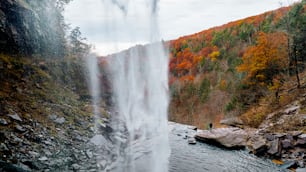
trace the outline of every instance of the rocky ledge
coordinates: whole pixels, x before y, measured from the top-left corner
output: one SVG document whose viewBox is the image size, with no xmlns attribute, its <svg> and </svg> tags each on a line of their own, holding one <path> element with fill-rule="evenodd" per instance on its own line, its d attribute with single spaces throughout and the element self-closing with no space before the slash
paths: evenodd
<svg viewBox="0 0 306 172">
<path fill-rule="evenodd" d="M 218 128 L 216 129 L 199 131 L 195 136 L 196 139 L 203 142 L 227 148 L 247 148 L 252 153 L 258 156 L 261 156 L 273 159 L 275 163 L 280 165 L 286 169 L 297 169 L 306 171 L 306 135 L 305 131 L 306 121 L 305 109 L 306 103 L 306 95 L 301 95 L 299 100 L 296 101 L 275 112 L 268 114 L 263 123 L 257 128 L 247 128 L 239 118 L 235 118 L 223 120 L 222 123 L 232 127 L 226 128 Z M 243 127 L 243 129 L 236 127 L 231 126 L 236 126 Z"/>
<path fill-rule="evenodd" d="M 125 140 L 124 136 L 117 133 L 109 133 L 111 129 L 108 118 L 100 118 L 95 131 L 92 125 L 94 122 L 92 117 L 79 119 L 75 118 L 75 123 L 70 125 L 65 117 L 59 117 L 55 115 L 49 115 L 49 120 L 55 123 L 56 131 L 52 131 L 41 123 L 29 116 L 25 118 L 16 113 L 14 114 L 5 116 L 8 118 L 0 118 L 0 126 L 5 126 L 10 125 L 15 126 L 12 131 L 10 128 L 0 131 L 0 172 L 21 172 L 42 171 L 46 172 L 51 171 L 60 171 L 65 172 L 76 171 L 85 172 L 104 171 L 111 170 L 114 156 L 115 156 L 113 140 L 118 139 Z"/>
<path fill-rule="evenodd" d="M 209 130 L 202 130 L 198 132 L 195 136 L 196 139 L 204 142 L 214 144 L 219 146 L 223 146 L 227 148 L 235 149 L 245 147 L 247 140 L 247 133 L 243 130 L 239 128 L 235 128 L 233 127 L 231 128 L 220 128 Z"/>
<path fill-rule="evenodd" d="M 246 148 L 252 153 L 258 156 L 262 156 L 274 159 L 274 162 L 281 165 L 285 168 L 305 168 L 306 162 L 306 134 L 304 134 L 300 131 L 294 131 L 286 133 L 264 133 L 257 130 L 252 129 L 248 129 L 244 130 L 239 128 L 232 127 L 230 128 L 220 128 L 209 130 L 204 130 L 198 131 L 195 137 L 198 141 L 200 141 L 217 146 L 231 149 L 235 149 Z"/>
</svg>

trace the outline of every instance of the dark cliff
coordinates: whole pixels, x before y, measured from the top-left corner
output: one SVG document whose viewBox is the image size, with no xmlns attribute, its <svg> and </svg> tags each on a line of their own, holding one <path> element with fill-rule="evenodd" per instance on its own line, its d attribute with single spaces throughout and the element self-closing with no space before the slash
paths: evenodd
<svg viewBox="0 0 306 172">
<path fill-rule="evenodd" d="M 36 55 L 40 55 L 54 57 L 61 57 L 65 51 L 65 39 L 63 18 L 61 14 L 61 9 L 57 6 L 56 1 L 50 0 L 37 1 L 29 0 L 1 0 L 0 5 L 0 52 L 11 54 Z"/>
</svg>

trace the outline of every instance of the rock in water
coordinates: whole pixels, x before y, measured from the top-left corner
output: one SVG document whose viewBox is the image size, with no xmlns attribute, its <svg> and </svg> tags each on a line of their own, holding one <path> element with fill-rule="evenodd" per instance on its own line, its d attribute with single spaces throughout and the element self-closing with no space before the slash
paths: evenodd
<svg viewBox="0 0 306 172">
<path fill-rule="evenodd" d="M 248 142 L 248 147 L 251 151 L 252 152 L 256 155 L 261 155 L 265 153 L 267 149 L 268 146 L 267 145 L 266 139 L 263 136 L 259 135 L 255 135 L 251 136 L 251 137 Z M 277 151 L 278 147 L 277 149 L 276 147 L 276 153 Z M 274 149 L 270 151 L 275 151 Z"/>
<path fill-rule="evenodd" d="M 288 169 L 292 168 L 296 166 L 296 162 L 294 161 L 286 161 L 283 165 L 279 166 L 283 169 Z"/>
<path fill-rule="evenodd" d="M 194 138 L 190 138 L 189 140 L 188 138 L 188 143 L 191 144 L 196 144 L 196 140 Z"/>
<path fill-rule="evenodd" d="M 223 146 L 227 148 L 241 148 L 245 147 L 247 138 L 247 133 L 243 130 L 239 128 L 231 127 L 233 128 L 221 128 L 209 130 L 204 130 L 195 135 L 195 138 L 200 141 L 202 141 L 206 143 L 208 143 L 219 146 Z"/>
</svg>

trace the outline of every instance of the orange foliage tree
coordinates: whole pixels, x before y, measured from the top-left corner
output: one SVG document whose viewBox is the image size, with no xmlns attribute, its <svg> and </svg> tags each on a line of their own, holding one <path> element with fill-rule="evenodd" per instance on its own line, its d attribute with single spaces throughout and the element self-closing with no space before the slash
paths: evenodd
<svg viewBox="0 0 306 172">
<path fill-rule="evenodd" d="M 247 74 L 246 77 L 247 84 L 251 85 L 258 84 L 263 86 L 267 86 L 273 84 L 273 80 L 275 80 L 276 76 L 280 74 L 285 72 L 288 65 L 287 41 L 287 37 L 285 33 L 281 32 L 269 33 L 270 34 L 260 32 L 258 36 L 256 45 L 248 47 L 242 58 L 243 63 L 236 68 L 240 72 L 244 72 Z"/>
</svg>

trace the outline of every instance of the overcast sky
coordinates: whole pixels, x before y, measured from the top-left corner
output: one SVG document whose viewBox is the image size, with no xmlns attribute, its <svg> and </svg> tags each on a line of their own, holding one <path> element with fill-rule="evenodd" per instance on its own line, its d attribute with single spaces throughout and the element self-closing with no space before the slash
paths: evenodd
<svg viewBox="0 0 306 172">
<path fill-rule="evenodd" d="M 150 19 L 151 6 L 148 4 L 153 0 L 74 0 L 65 8 L 65 20 L 73 27 L 79 26 L 83 36 L 87 38 L 89 44 L 93 44 L 97 53 L 101 55 L 105 55 L 119 51 L 130 47 L 136 44 L 144 44 L 150 42 L 152 37 L 151 33 L 155 25 Z M 282 6 L 286 6 L 300 0 L 159 0 L 157 8 L 157 26 L 159 29 L 159 36 L 153 36 L 159 40 L 168 40 L 175 39 L 181 36 L 192 34 L 207 29 L 211 27 L 221 25 L 239 19 L 245 18 L 249 16 L 260 14 L 264 12 L 276 9 Z"/>
</svg>

